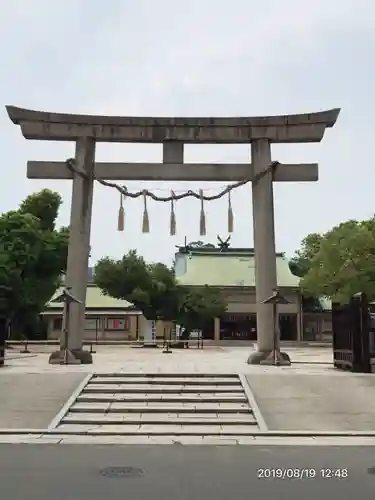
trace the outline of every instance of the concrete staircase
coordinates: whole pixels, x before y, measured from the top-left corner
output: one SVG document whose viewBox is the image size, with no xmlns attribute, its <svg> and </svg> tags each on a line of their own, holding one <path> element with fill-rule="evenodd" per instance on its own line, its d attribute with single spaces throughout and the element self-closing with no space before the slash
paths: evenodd
<svg viewBox="0 0 375 500">
<path fill-rule="evenodd" d="M 232 374 L 219 375 L 191 374 L 141 374 L 115 373 L 94 375 L 72 405 L 57 427 L 60 431 L 65 430 L 69 432 L 129 435 L 169 436 L 184 435 L 207 436 L 242 436 L 252 434 L 258 430 L 257 423 L 238 375 Z"/>
</svg>

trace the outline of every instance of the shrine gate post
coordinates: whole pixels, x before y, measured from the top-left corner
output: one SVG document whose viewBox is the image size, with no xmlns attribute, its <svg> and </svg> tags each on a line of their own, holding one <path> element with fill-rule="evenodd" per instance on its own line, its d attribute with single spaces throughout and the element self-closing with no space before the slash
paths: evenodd
<svg viewBox="0 0 375 500">
<path fill-rule="evenodd" d="M 301 182 L 318 180 L 318 164 L 278 164 L 275 169 L 271 169 L 271 143 L 294 143 L 321 142 L 327 127 L 333 127 L 339 114 L 339 109 L 307 114 L 238 118 L 164 118 L 97 116 L 39 112 L 7 105 L 7 112 L 13 123 L 20 126 L 22 133 L 27 140 L 74 141 L 76 145 L 75 161 L 79 175 L 71 171 L 65 162 L 37 161 L 28 162 L 27 172 L 28 178 L 73 180 L 70 233 L 66 282 L 73 294 L 83 304 L 71 304 L 72 313 L 69 320 L 70 342 L 69 347 L 75 357 L 85 363 L 92 363 L 91 354 L 82 349 L 84 324 L 94 176 L 106 180 L 214 181 L 235 182 L 242 180 L 252 181 L 256 289 L 258 350 L 250 355 L 248 362 L 254 364 L 266 361 L 273 349 L 273 333 L 274 323 L 272 305 L 263 303 L 277 286 L 273 190 L 273 182 Z M 95 163 L 95 142 L 163 143 L 163 163 Z M 184 164 L 183 152 L 184 144 L 251 144 L 251 164 Z M 58 360 L 61 355 L 60 350 L 52 355 L 51 360 Z M 289 359 L 286 353 L 281 353 L 285 362 Z M 65 347 L 61 338 L 61 348 Z"/>
</svg>

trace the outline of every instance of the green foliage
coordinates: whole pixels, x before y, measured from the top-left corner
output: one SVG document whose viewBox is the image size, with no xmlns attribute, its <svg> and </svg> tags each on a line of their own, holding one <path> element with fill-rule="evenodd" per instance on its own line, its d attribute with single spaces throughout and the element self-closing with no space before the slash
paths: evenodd
<svg viewBox="0 0 375 500">
<path fill-rule="evenodd" d="M 375 218 L 363 221 L 350 220 L 334 227 L 320 238 L 319 246 L 310 247 L 311 253 L 303 253 L 305 249 L 303 246 L 301 254 L 307 259 L 302 261 L 302 268 L 305 264 L 305 272 L 301 283 L 303 291 L 314 296 L 327 296 L 338 302 L 347 302 L 354 293 L 361 292 L 367 293 L 370 299 L 375 299 Z M 320 235 L 310 235 L 315 237 Z"/>
<path fill-rule="evenodd" d="M 1 287 L 0 313 L 13 321 L 11 325 L 22 330 L 28 322 L 35 322 L 35 318 L 43 309 L 45 304 L 51 297 L 59 284 L 60 274 L 66 270 L 67 253 L 69 232 L 66 228 L 55 230 L 55 225 L 61 200 L 60 194 L 47 190 L 43 190 L 39 193 L 32 194 L 23 201 L 19 210 L 6 213 L 0 216 L 0 279 Z"/>
<path fill-rule="evenodd" d="M 123 256 L 121 260 L 114 260 L 107 257 L 100 260 L 95 267 L 94 280 L 97 285 L 106 294 L 113 297 L 126 300 L 134 304 L 137 309 L 141 310 L 147 319 L 170 319 L 176 313 L 178 301 L 177 294 L 177 287 L 173 273 L 168 267 L 161 263 L 153 264 L 146 264 L 143 257 L 139 256 L 135 250 L 131 250 L 128 254 Z"/>
<path fill-rule="evenodd" d="M 159 263 L 147 264 L 144 260 L 135 250 L 132 250 L 120 260 L 114 260 L 107 257 L 100 260 L 95 267 L 94 281 L 104 294 L 131 302 L 135 307 L 141 311 L 147 319 L 159 319 L 174 320 L 186 327 L 192 328 L 198 328 L 209 319 L 224 312 L 226 308 L 218 292 L 207 287 L 199 289 L 190 289 L 179 287 L 175 278 L 174 271 L 163 264 Z"/>
<path fill-rule="evenodd" d="M 305 276 L 308 272 L 310 268 L 311 262 L 313 258 L 319 250 L 321 241 L 322 239 L 322 235 L 315 233 L 311 233 L 305 237 L 302 241 L 300 250 L 296 251 L 295 254 L 289 262 L 289 266 L 292 273 L 296 276 L 301 277 Z"/>
<path fill-rule="evenodd" d="M 227 305 L 219 291 L 216 289 L 207 286 L 203 287 L 195 288 L 192 287 L 181 290 L 179 311 L 177 319 L 179 324 L 183 325 L 187 331 L 203 328 L 210 321 L 214 318 L 222 316 L 225 312 L 227 308 Z"/>
<path fill-rule="evenodd" d="M 63 200 L 59 194 L 47 189 L 41 191 L 30 195 L 20 204 L 19 212 L 23 214 L 31 214 L 39 220 L 41 230 L 54 231 L 58 212 Z"/>
</svg>

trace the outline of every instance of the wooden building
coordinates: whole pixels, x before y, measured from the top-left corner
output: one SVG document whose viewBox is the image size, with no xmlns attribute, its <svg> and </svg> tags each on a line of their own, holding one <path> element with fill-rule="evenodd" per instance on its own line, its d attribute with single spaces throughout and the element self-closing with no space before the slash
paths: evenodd
<svg viewBox="0 0 375 500">
<path fill-rule="evenodd" d="M 204 337 L 219 342 L 248 340 L 256 341 L 257 335 L 256 314 L 254 249 L 232 248 L 199 247 L 186 246 L 179 249 L 175 256 L 175 270 L 178 281 L 181 285 L 190 287 L 207 285 L 219 289 L 225 298 L 228 305 L 226 314 L 219 318 L 213 319 L 212 324 L 204 330 Z M 277 254 L 277 284 L 280 291 L 288 300 L 289 304 L 279 305 L 279 316 L 281 339 L 293 341 L 303 340 L 302 303 L 298 277 L 294 276 L 291 272 L 287 261 L 282 254 Z"/>
</svg>

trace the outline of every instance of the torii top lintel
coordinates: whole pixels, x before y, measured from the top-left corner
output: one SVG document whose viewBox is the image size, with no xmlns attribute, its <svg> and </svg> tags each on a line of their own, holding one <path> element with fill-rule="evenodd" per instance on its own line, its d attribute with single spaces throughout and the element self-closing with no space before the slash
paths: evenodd
<svg viewBox="0 0 375 500">
<path fill-rule="evenodd" d="M 333 127 L 340 112 L 339 108 L 314 113 L 256 117 L 217 117 L 213 118 L 205 117 L 177 117 L 133 117 L 67 114 L 63 113 L 53 113 L 30 110 L 13 106 L 5 106 L 12 123 L 20 125 L 24 138 L 38 140 L 73 141 L 83 137 L 92 137 L 99 142 L 134 142 L 157 143 L 169 141 L 178 141 L 186 143 L 248 143 L 257 139 L 265 138 L 271 142 L 278 143 L 320 142 L 327 127 Z"/>
</svg>

